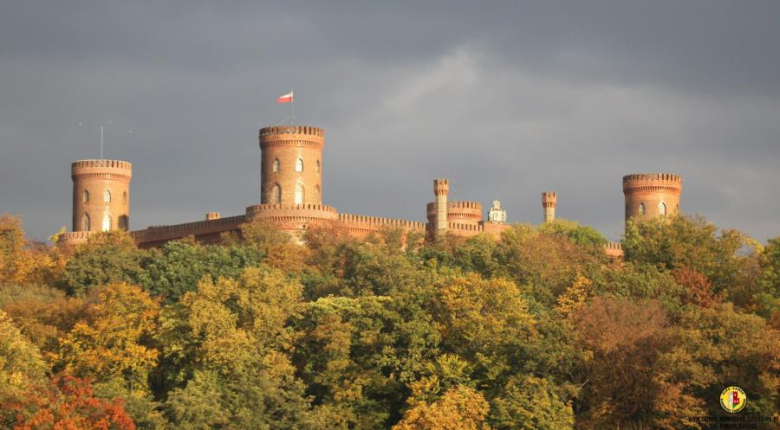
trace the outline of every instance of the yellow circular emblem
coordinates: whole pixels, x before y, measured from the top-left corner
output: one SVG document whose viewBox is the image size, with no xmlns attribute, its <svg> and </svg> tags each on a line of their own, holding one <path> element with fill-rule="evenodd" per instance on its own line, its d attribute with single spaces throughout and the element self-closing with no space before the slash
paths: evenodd
<svg viewBox="0 0 780 430">
<path fill-rule="evenodd" d="M 739 413 L 746 405 L 747 401 L 747 397 L 744 390 L 736 386 L 729 386 L 723 390 L 720 396 L 720 403 L 724 410 L 730 413 Z"/>
</svg>

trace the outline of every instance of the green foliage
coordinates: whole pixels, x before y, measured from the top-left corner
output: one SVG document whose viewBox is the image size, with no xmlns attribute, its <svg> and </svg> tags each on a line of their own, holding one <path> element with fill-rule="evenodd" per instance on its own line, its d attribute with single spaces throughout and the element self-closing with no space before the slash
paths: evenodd
<svg viewBox="0 0 780 430">
<path fill-rule="evenodd" d="M 45 379 L 47 368 L 37 347 L 25 340 L 17 327 L 13 323 L 6 313 L 0 310 L 0 405 L 18 399 L 26 388 L 41 382 Z"/>
<path fill-rule="evenodd" d="M 541 224 L 538 230 L 543 233 L 557 235 L 566 237 L 576 244 L 580 245 L 597 247 L 598 248 L 603 247 L 608 241 L 601 233 L 589 226 L 583 226 L 576 222 L 562 219 L 555 219 L 554 221 Z"/>
<path fill-rule="evenodd" d="M 212 245 L 203 246 L 191 241 L 182 240 L 169 242 L 163 246 L 159 252 L 153 252 L 143 262 L 143 272 L 139 275 L 141 285 L 154 296 L 161 296 L 166 303 L 173 303 L 177 301 L 187 292 L 196 290 L 198 284 L 203 278 L 208 276 L 213 280 L 220 278 L 236 278 L 245 268 L 258 266 L 264 253 L 257 248 L 246 246 L 236 246 L 224 247 Z"/>
<path fill-rule="evenodd" d="M 539 226 L 515 224 L 498 239 L 484 234 L 466 238 L 450 235 L 428 242 L 397 229 L 386 229 L 359 241 L 337 223 L 311 226 L 300 245 L 265 221 L 252 222 L 219 245 L 200 245 L 192 239 L 170 242 L 159 249 L 140 251 L 125 233 L 97 234 L 73 253 L 25 242 L 19 218 L 0 217 L 0 418 L 5 426 L 152 429 L 366 429 L 661 429 L 702 428 L 684 417 L 720 414 L 717 398 L 724 387 L 737 384 L 749 393 L 748 414 L 770 415 L 779 409 L 780 237 L 763 246 L 735 231 L 720 231 L 700 218 L 672 217 L 628 224 L 624 241 L 626 260 L 612 260 L 603 254 L 604 237 L 588 227 L 561 220 Z"/>
<path fill-rule="evenodd" d="M 80 247 L 67 263 L 62 278 L 62 284 L 69 295 L 83 296 L 90 288 L 117 282 L 125 282 L 137 285 L 142 273 L 142 261 L 146 253 L 138 249 L 132 239 L 125 232 L 117 231 L 101 233 L 90 236 L 88 243 Z"/>
<path fill-rule="evenodd" d="M 494 406 L 490 421 L 496 430 L 573 430 L 574 416 L 571 405 L 563 402 L 558 396 L 550 383 L 545 379 L 533 377 L 520 378 L 512 377 L 503 389 L 501 395 L 492 402 Z"/>
</svg>

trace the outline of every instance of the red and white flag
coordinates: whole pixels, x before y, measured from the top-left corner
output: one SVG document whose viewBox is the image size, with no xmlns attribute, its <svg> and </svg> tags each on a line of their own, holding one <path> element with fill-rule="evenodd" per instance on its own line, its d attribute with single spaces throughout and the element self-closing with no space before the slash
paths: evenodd
<svg viewBox="0 0 780 430">
<path fill-rule="evenodd" d="M 289 103 L 293 102 L 293 91 L 289 92 L 289 93 L 284 95 L 277 98 L 277 102 L 280 103 Z"/>
</svg>

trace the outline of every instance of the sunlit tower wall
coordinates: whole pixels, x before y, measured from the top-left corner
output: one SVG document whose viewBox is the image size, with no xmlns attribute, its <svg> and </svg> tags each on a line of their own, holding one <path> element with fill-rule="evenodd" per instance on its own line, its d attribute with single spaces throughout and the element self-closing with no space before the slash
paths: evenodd
<svg viewBox="0 0 780 430">
<path fill-rule="evenodd" d="M 316 127 L 297 125 L 275 126 L 259 129 L 259 145 L 261 149 L 261 204 L 322 204 L 322 153 L 325 139 L 324 130 Z"/>
<path fill-rule="evenodd" d="M 435 203 L 436 215 L 433 230 L 434 237 L 439 237 L 444 234 L 445 234 L 448 228 L 448 201 L 449 185 L 447 179 L 434 179 L 434 185 Z"/>
<path fill-rule="evenodd" d="M 73 232 L 95 232 L 115 230 L 128 230 L 130 219 L 130 184 L 132 177 L 132 166 L 129 162 L 118 160 L 92 159 L 72 162 L 71 175 L 73 182 Z"/>
<path fill-rule="evenodd" d="M 625 221 L 635 217 L 646 220 L 661 216 L 677 214 L 680 210 L 680 197 L 682 189 L 682 177 L 674 174 L 660 173 L 653 173 L 649 174 L 631 174 L 623 177 L 623 190 L 625 198 Z"/>
<path fill-rule="evenodd" d="M 547 223 L 554 221 L 555 217 L 555 212 L 557 204 L 557 197 L 555 192 L 549 191 L 542 193 L 542 204 L 544 212 L 544 222 Z"/>
</svg>

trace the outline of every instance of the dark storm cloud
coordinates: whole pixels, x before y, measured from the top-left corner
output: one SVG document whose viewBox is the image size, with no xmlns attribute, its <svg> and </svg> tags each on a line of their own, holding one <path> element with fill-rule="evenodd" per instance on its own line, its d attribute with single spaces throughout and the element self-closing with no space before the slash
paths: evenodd
<svg viewBox="0 0 780 430">
<path fill-rule="evenodd" d="M 345 2 L 167 1 L 97 2 L 76 0 L 65 2 L 9 1 L 0 8 L 0 211 L 22 214 L 29 234 L 42 239 L 70 221 L 69 162 L 98 155 L 97 128 L 107 125 L 106 156 L 134 162 L 132 228 L 191 221 L 214 209 L 231 216 L 259 200 L 257 128 L 283 121 L 289 112 L 273 100 L 293 86 L 297 92 L 296 115 L 302 122 L 327 128 L 323 191 L 326 202 L 342 211 L 424 220 L 424 204 L 432 198 L 431 180 L 441 175 L 452 179 L 454 198 L 480 200 L 484 206 L 499 197 L 513 221 L 537 222 L 541 219 L 540 191 L 558 190 L 560 216 L 580 220 L 617 239 L 622 230 L 622 174 L 665 171 L 684 175 L 683 209 L 703 214 L 721 226 L 739 228 L 763 240 L 780 233 L 780 203 L 772 194 L 780 185 L 780 57 L 778 53 L 780 3 L 708 1 L 471 2 Z"/>
</svg>

